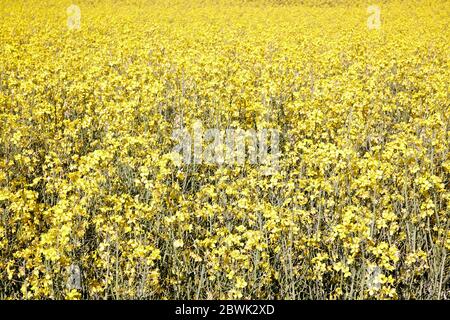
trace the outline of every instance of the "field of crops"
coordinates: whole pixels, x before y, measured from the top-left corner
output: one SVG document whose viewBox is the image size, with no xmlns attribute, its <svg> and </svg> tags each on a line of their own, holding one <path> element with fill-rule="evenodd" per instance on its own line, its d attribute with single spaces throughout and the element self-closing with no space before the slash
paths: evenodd
<svg viewBox="0 0 450 320">
<path fill-rule="evenodd" d="M 0 0 L 0 299 L 446 299 L 450 298 L 450 70 L 450 1 L 438 0 L 331 1 L 131 0 L 69 1 Z M 180 161 L 173 132 L 181 128 L 192 135 L 209 129 L 254 131 L 275 130 L 279 135 L 276 154 L 268 147 L 278 164 L 274 167 L 247 158 L 242 162 Z M 193 146 L 206 148 L 206 138 Z M 228 149 L 223 142 L 214 151 Z"/>
</svg>

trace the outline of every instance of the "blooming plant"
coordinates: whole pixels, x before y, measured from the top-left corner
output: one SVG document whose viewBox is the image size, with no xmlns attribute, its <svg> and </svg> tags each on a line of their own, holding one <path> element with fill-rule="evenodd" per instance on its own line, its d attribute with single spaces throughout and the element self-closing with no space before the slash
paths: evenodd
<svg viewBox="0 0 450 320">
<path fill-rule="evenodd" d="M 0 0 L 0 299 L 443 299 L 450 298 L 450 196 L 449 1 L 435 0 L 396 1 L 328 0 L 118 0 L 112 1 Z M 245 145 L 229 162 L 226 155 L 238 132 Z M 176 131 L 188 132 L 186 152 L 193 160 L 185 162 Z M 273 141 L 256 138 L 263 132 L 275 132 Z M 203 135 L 195 135 L 199 121 L 203 127 Z M 269 161 L 257 160 L 262 151 Z"/>
</svg>

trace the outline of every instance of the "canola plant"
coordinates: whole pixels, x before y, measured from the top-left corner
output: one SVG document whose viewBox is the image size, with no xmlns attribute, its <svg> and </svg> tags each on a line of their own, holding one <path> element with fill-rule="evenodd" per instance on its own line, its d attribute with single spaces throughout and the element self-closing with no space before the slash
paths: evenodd
<svg viewBox="0 0 450 320">
<path fill-rule="evenodd" d="M 434 0 L 335 1 L 141 0 L 60 1 L 0 0 L 0 299 L 448 299 L 450 295 L 450 165 L 449 40 L 450 2 Z M 179 163 L 174 153 L 173 131 L 180 126 L 191 132 L 197 120 L 206 128 L 254 130 L 275 129 L 280 133 L 278 167 L 268 175 L 259 163 Z M 374 28 L 370 28 L 371 5 L 376 5 Z"/>
</svg>

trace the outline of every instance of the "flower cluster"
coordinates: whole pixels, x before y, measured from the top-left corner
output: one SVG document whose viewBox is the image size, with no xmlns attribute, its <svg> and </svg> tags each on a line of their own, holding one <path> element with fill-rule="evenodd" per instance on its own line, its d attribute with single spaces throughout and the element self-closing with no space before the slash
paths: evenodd
<svg viewBox="0 0 450 320">
<path fill-rule="evenodd" d="M 3 1 L 0 7 L 0 278 L 0 298 L 7 299 L 351 299 L 421 299 L 450 297 L 450 138 L 448 1 L 382 1 L 380 28 L 367 29 L 367 3 L 363 1 L 188 0 L 182 1 L 150 0 L 78 1 L 76 28 L 68 28 L 68 2 L 52 0 Z M 277 169 L 268 175 L 263 164 L 246 160 L 239 164 L 198 162 L 180 163 L 174 156 L 173 131 L 181 127 L 192 133 L 196 121 L 220 130 L 276 130 L 280 133 Z"/>
</svg>

